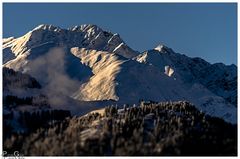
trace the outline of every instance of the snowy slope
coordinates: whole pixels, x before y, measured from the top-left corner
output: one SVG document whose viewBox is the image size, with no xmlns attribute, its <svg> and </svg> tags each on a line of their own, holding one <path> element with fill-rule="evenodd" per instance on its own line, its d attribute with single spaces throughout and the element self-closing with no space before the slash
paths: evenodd
<svg viewBox="0 0 240 159">
<path fill-rule="evenodd" d="M 187 100 L 193 103 L 202 111 L 214 116 L 220 117 L 229 122 L 236 123 L 237 119 L 236 100 L 237 93 L 236 82 L 237 77 L 236 70 L 236 66 L 226 66 L 222 64 L 211 64 L 199 58 L 192 58 L 176 53 L 171 49 L 162 45 L 138 55 L 138 52 L 134 51 L 124 43 L 118 34 L 114 34 L 103 30 L 95 25 L 84 25 L 78 26 L 68 29 L 63 29 L 50 25 L 41 25 L 19 38 L 9 38 L 3 40 L 3 66 L 29 74 L 38 80 L 43 87 L 42 91 L 52 98 L 58 96 L 54 102 L 55 106 L 59 104 L 64 106 L 69 105 L 69 109 L 78 110 L 84 110 L 81 104 L 81 108 L 73 108 L 69 102 L 76 103 L 76 99 L 81 103 L 88 103 L 89 107 L 94 108 L 94 104 L 98 105 L 107 101 L 116 101 L 116 103 L 136 103 L 140 100 L 169 101 Z"/>
<path fill-rule="evenodd" d="M 153 65 L 159 68 L 164 73 L 167 65 L 174 70 L 173 74 L 174 78 L 183 80 L 186 83 L 200 83 L 206 87 L 215 94 L 224 98 L 228 102 L 236 106 L 237 104 L 237 67 L 234 65 L 227 66 L 221 63 L 211 64 L 200 58 L 191 58 L 186 56 L 182 54 L 176 53 L 171 49 L 163 45 L 159 45 L 154 49 L 146 51 L 134 58 L 136 60 L 142 63 Z"/>
<path fill-rule="evenodd" d="M 81 62 L 92 68 L 94 75 L 90 79 L 90 80 L 83 84 L 73 97 L 76 99 L 88 101 L 112 99 L 117 101 L 120 103 L 136 103 L 140 100 L 169 101 L 187 100 L 197 105 L 199 109 L 211 115 L 224 118 L 227 121 L 236 122 L 236 107 L 227 102 L 221 97 L 216 95 L 210 91 L 204 86 L 198 83 L 186 83 L 176 76 L 169 76 L 167 75 L 155 66 L 142 64 L 130 59 L 126 59 L 122 58 L 117 55 L 113 55 L 106 52 L 76 48 L 72 48 L 72 53 L 79 58 Z"/>
</svg>

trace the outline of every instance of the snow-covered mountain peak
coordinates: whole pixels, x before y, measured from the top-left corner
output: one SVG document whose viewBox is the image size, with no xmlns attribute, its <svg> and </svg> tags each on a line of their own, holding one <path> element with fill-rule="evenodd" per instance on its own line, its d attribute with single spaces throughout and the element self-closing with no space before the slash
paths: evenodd
<svg viewBox="0 0 240 159">
<path fill-rule="evenodd" d="M 169 48 L 166 46 L 162 44 L 160 44 L 158 45 L 153 49 L 161 53 L 168 53 Z"/>
<path fill-rule="evenodd" d="M 131 58 L 137 55 L 138 53 L 125 44 L 118 34 L 114 34 L 108 31 L 105 31 L 96 25 L 90 24 L 79 25 L 69 29 L 62 29 L 58 27 L 51 25 L 46 24 L 42 24 L 20 37 L 15 39 L 13 38 L 8 38 L 3 40 L 4 58 L 4 63 L 14 58 L 19 55 L 25 54 L 27 52 L 31 52 L 31 50 L 40 46 L 44 45 L 45 46 L 40 48 L 47 50 L 51 47 L 60 46 L 64 46 L 70 49 L 73 47 L 78 47 L 100 51 L 108 51 L 106 52 L 117 54 L 127 58 Z"/>
<path fill-rule="evenodd" d="M 33 31 L 36 30 L 50 30 L 61 29 L 61 28 L 54 26 L 50 24 L 42 24 L 38 26 L 33 29 Z"/>
<path fill-rule="evenodd" d="M 164 46 L 165 45 L 160 44 L 158 45 L 153 49 L 158 51 L 161 52 Z"/>
</svg>

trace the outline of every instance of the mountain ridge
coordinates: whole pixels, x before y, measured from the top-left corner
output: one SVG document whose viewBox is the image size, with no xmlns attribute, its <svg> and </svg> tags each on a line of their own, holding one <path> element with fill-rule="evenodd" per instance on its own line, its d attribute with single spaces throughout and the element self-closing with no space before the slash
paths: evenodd
<svg viewBox="0 0 240 159">
<path fill-rule="evenodd" d="M 200 58 L 191 58 L 182 54 L 176 53 L 170 48 L 164 45 L 159 45 L 155 48 L 140 53 L 131 49 L 120 37 L 119 34 L 114 34 L 108 31 L 105 31 L 95 25 L 82 25 L 73 27 L 68 29 L 64 29 L 50 25 L 40 25 L 20 38 L 8 38 L 3 40 L 3 66 L 25 73 L 28 73 L 39 80 L 44 89 L 66 95 L 76 100 L 83 101 L 114 100 L 119 103 L 137 103 L 140 99 L 160 101 L 179 100 L 187 100 L 193 103 L 201 110 L 211 115 L 223 118 L 229 122 L 236 123 L 237 91 L 237 67 L 233 65 L 227 66 L 223 64 L 211 64 Z"/>
</svg>

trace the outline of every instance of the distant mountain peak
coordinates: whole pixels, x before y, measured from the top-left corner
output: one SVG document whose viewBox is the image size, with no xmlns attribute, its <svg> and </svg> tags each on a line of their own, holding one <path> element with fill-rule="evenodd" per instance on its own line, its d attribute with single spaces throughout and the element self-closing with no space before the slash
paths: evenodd
<svg viewBox="0 0 240 159">
<path fill-rule="evenodd" d="M 168 47 L 162 44 L 157 45 L 154 49 L 155 50 L 162 53 L 167 53 L 169 49 Z"/>
</svg>

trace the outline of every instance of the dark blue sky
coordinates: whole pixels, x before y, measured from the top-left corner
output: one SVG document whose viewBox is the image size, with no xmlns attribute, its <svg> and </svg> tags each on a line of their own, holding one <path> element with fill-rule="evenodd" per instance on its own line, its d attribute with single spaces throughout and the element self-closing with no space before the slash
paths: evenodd
<svg viewBox="0 0 240 159">
<path fill-rule="evenodd" d="M 24 34 L 40 24 L 52 24 L 63 28 L 67 28 L 75 25 L 84 24 L 95 24 L 104 29 L 109 30 L 114 33 L 118 33 L 129 46 L 136 50 L 141 51 L 153 48 L 161 42 L 177 52 L 183 53 L 191 57 L 200 57 L 212 63 L 221 62 L 228 64 L 237 63 L 237 4 L 231 3 L 200 3 L 186 3 L 178 4 L 174 3 L 130 4 L 119 4 L 115 3 L 109 4 L 105 3 L 99 4 L 94 3 L 90 4 L 76 3 L 67 3 L 63 4 L 59 3 L 18 3 L 3 3 L 3 37 L 7 37 L 12 36 L 17 37 Z"/>
</svg>

